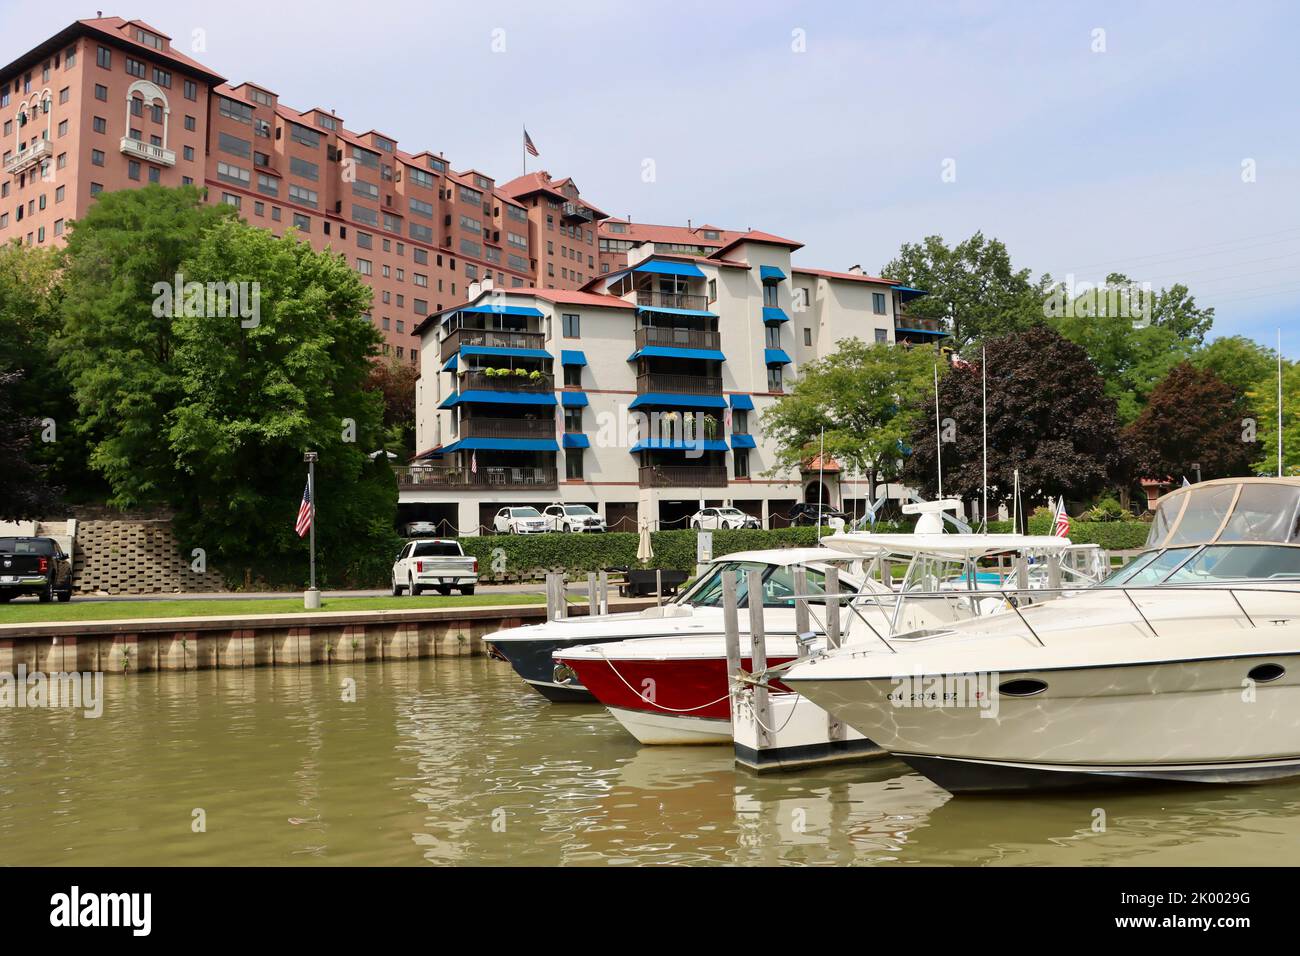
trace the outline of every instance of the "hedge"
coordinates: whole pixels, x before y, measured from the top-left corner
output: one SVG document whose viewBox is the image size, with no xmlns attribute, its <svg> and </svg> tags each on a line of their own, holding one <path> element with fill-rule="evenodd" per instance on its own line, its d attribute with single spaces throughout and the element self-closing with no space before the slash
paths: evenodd
<svg viewBox="0 0 1300 956">
<path fill-rule="evenodd" d="M 484 535 L 460 538 L 465 552 L 479 558 L 480 574 L 485 580 L 529 577 L 548 570 L 563 570 L 569 573 L 582 573 L 618 567 L 637 567 L 638 534 L 630 532 L 608 532 L 595 534 Z M 713 531 L 713 555 L 717 557 L 741 551 L 816 546 L 817 528 L 800 526 L 772 530 L 744 529 Z M 654 557 L 649 566 L 693 572 L 696 564 L 696 530 L 675 530 L 652 532 L 651 539 Z M 892 526 L 879 525 L 877 530 L 884 532 L 898 530 Z M 504 571 L 493 570 L 500 567 L 504 557 Z"/>
<path fill-rule="evenodd" d="M 1107 551 L 1138 550 L 1144 547 L 1150 528 L 1149 522 L 1141 521 L 1088 522 L 1072 520 L 1069 535 L 1071 542 L 1077 544 L 1096 544 Z M 1051 534 L 1052 519 L 1045 515 L 1031 515 L 1028 524 L 1030 534 Z M 989 523 L 989 533 L 1011 533 L 1013 529 L 1011 521 L 995 521 Z"/>
</svg>

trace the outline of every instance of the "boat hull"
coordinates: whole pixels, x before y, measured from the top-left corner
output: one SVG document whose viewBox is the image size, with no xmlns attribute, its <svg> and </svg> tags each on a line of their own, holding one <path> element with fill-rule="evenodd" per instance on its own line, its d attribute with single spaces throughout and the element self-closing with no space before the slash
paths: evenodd
<svg viewBox="0 0 1300 956">
<path fill-rule="evenodd" d="M 1277 653 L 1204 659 L 1036 669 L 980 675 L 943 675 L 812 680 L 790 675 L 790 685 L 951 792 L 1110 786 L 1122 783 L 1188 782 L 1197 783 L 1255 782 L 1300 774 L 1300 653 Z M 1283 675 L 1263 683 L 1247 677 L 1264 664 L 1282 668 Z M 1029 696 L 1012 696 L 1003 690 L 1030 688 L 1043 685 Z"/>
</svg>

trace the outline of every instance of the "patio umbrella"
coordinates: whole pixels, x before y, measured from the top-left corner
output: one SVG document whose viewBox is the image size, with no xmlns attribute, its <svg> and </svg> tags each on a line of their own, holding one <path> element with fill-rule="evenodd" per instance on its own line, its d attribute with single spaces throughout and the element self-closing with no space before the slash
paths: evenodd
<svg viewBox="0 0 1300 956">
<path fill-rule="evenodd" d="M 653 559 L 654 555 L 651 540 L 651 536 L 648 518 L 641 518 L 637 556 L 638 563 L 647 564 Z"/>
</svg>

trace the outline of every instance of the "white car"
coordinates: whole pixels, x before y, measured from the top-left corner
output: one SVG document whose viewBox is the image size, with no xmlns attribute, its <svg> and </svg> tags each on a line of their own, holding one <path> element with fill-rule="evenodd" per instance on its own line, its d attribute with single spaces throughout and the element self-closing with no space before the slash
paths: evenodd
<svg viewBox="0 0 1300 956">
<path fill-rule="evenodd" d="M 564 532 L 604 532 L 606 528 L 605 522 L 592 508 L 584 504 L 570 504 L 552 503 L 542 512 L 547 520 L 549 530 Z"/>
<path fill-rule="evenodd" d="M 437 528 L 435 522 L 422 520 L 410 522 L 405 525 L 405 536 L 409 538 L 434 536 L 437 532 Z"/>
<path fill-rule="evenodd" d="M 535 533 L 543 533 L 549 530 L 547 519 L 535 508 L 527 506 L 524 507 L 508 507 L 500 509 L 493 519 L 493 530 L 497 533 L 522 534 Z"/>
<path fill-rule="evenodd" d="M 478 559 L 465 554 L 459 542 L 451 539 L 427 539 L 407 543 L 398 554 L 392 569 L 392 593 L 395 597 L 405 591 L 411 596 L 418 596 L 426 589 L 434 589 L 446 596 L 454 587 L 465 595 L 473 595 L 478 579 Z"/>
<path fill-rule="evenodd" d="M 711 530 L 751 528 L 760 528 L 760 520 L 738 509 L 729 507 L 719 508 L 704 508 L 694 514 L 690 520 L 690 527 L 694 529 Z"/>
</svg>

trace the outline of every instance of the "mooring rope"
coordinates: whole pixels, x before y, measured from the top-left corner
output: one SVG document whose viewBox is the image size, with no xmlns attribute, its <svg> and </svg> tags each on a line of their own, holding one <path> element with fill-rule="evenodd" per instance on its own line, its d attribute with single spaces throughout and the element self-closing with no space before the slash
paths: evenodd
<svg viewBox="0 0 1300 956">
<path fill-rule="evenodd" d="M 648 698 L 629 683 L 617 669 L 612 661 L 606 655 L 602 649 L 599 654 L 623 684 L 639 698 L 649 703 L 656 708 L 671 713 L 690 713 L 708 708 L 728 699 L 731 695 L 730 691 L 719 698 L 697 707 L 679 709 L 667 707 L 652 699 Z"/>
</svg>

